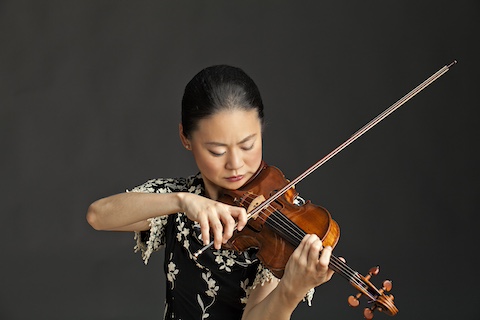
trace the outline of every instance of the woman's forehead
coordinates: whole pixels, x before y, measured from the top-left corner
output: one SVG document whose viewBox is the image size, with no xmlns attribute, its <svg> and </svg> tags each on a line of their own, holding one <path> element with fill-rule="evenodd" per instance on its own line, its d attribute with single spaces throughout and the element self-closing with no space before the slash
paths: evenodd
<svg viewBox="0 0 480 320">
<path fill-rule="evenodd" d="M 197 130 L 193 133 L 193 137 L 202 140 L 203 143 L 217 143 L 222 144 L 235 143 L 239 143 L 261 133 L 261 123 L 256 110 L 250 110 L 235 109 L 231 110 L 223 110 L 199 121 Z"/>
</svg>

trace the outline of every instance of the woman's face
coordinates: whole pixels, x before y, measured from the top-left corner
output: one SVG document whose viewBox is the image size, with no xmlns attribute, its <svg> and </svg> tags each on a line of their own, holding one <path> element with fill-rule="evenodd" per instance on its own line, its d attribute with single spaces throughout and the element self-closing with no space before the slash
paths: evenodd
<svg viewBox="0 0 480 320">
<path fill-rule="evenodd" d="M 262 159 L 262 126 L 256 110 L 239 110 L 222 111 L 199 121 L 197 130 L 194 131 L 188 140 L 184 135 L 180 125 L 180 133 L 182 142 L 191 150 L 204 181 L 207 194 L 211 199 L 218 199 L 220 189 L 236 190 L 246 183 L 255 173 L 259 167 Z"/>
</svg>

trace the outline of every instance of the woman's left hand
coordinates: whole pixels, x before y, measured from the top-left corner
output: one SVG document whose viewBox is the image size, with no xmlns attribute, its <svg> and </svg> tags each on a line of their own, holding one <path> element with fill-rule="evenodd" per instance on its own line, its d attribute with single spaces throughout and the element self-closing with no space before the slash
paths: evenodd
<svg viewBox="0 0 480 320">
<path fill-rule="evenodd" d="M 318 236 L 314 235 L 306 235 L 290 257 L 286 265 L 284 275 L 281 282 L 286 288 L 289 293 L 294 295 L 296 300 L 300 301 L 310 289 L 320 285 L 330 280 L 334 272 L 328 267 L 332 251 L 332 247 L 328 246 L 323 249 L 322 242 Z"/>
</svg>

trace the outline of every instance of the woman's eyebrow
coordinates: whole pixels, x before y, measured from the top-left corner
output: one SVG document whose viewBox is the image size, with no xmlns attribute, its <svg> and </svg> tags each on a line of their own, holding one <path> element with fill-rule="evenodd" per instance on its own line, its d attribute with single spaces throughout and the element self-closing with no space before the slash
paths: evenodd
<svg viewBox="0 0 480 320">
<path fill-rule="evenodd" d="M 239 142 L 236 144 L 242 144 L 250 140 L 256 136 L 255 132 L 254 134 L 252 134 L 243 139 Z M 219 142 L 207 142 L 204 144 L 208 145 L 217 146 L 227 146 L 227 144 Z"/>
</svg>

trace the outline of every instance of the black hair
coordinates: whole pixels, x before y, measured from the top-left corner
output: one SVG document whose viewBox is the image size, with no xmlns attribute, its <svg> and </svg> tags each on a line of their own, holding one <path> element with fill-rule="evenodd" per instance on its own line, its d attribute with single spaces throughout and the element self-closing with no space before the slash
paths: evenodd
<svg viewBox="0 0 480 320">
<path fill-rule="evenodd" d="M 264 121 L 263 104 L 258 87 L 254 82 L 242 69 L 226 65 L 216 65 L 204 69 L 195 75 L 185 87 L 182 103 L 181 120 L 184 134 L 187 138 L 191 136 L 191 133 L 197 129 L 198 121 L 211 116 L 223 110 L 233 110 L 237 109 L 246 110 L 256 110 L 262 125 Z"/>
</svg>

